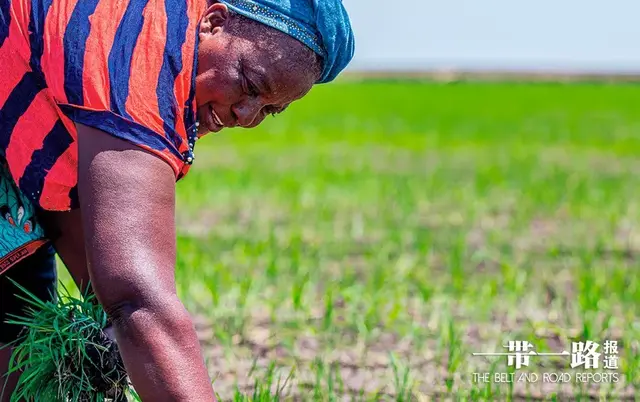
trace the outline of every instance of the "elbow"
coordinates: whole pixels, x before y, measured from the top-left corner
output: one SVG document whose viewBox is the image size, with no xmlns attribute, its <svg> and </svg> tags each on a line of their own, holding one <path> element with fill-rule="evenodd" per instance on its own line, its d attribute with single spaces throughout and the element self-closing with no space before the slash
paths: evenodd
<svg viewBox="0 0 640 402">
<path fill-rule="evenodd" d="M 103 304 L 104 309 L 118 334 L 130 340 L 144 340 L 148 334 L 172 334 L 176 335 L 193 330 L 193 324 L 190 316 L 176 295 L 172 295 L 161 300 L 152 300 L 139 296 L 130 297 Z"/>
</svg>

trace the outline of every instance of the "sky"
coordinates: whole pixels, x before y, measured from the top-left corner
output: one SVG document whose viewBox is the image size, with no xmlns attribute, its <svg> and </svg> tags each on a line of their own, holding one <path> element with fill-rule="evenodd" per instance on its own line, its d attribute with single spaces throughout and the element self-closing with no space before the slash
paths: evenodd
<svg viewBox="0 0 640 402">
<path fill-rule="evenodd" d="M 356 55 L 350 69 L 391 69 L 412 70 L 431 69 L 523 69 L 640 72 L 640 0 L 439 0 L 342 0 L 351 17 L 356 37 Z"/>
</svg>

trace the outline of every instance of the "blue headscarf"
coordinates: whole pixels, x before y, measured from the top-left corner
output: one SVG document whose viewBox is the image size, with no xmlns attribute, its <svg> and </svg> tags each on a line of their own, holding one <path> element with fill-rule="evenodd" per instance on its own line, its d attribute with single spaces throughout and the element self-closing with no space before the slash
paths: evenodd
<svg viewBox="0 0 640 402">
<path fill-rule="evenodd" d="M 232 10 L 244 16 L 279 30 L 297 39 L 309 47 L 323 58 L 323 69 L 322 76 L 317 83 L 325 83 L 334 80 L 338 75 L 349 63 L 354 56 L 355 41 L 348 15 L 341 0 L 219 0 Z"/>
</svg>

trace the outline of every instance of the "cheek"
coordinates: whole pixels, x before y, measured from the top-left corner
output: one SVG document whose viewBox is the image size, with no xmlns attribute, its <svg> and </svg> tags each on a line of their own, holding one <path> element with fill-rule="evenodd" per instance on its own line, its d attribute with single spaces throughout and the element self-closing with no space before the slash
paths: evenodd
<svg viewBox="0 0 640 402">
<path fill-rule="evenodd" d="M 197 104 L 201 106 L 207 103 L 212 103 L 224 105 L 232 105 L 238 102 L 243 95 L 242 85 L 237 73 L 230 69 L 218 70 L 210 70 L 196 77 L 196 94 Z"/>
<path fill-rule="evenodd" d="M 208 71 L 198 75 L 196 78 L 196 101 L 199 107 L 212 101 L 215 96 L 215 75 L 212 71 Z"/>
</svg>

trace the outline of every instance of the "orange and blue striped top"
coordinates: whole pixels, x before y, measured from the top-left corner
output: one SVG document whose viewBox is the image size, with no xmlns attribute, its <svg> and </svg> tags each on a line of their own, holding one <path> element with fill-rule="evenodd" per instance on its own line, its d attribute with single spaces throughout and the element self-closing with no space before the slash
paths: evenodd
<svg viewBox="0 0 640 402">
<path fill-rule="evenodd" d="M 206 6 L 206 1 L 180 0 L 0 0 L 0 156 L 5 159 L 16 183 L 24 194 L 36 205 L 44 209 L 63 211 L 77 207 L 77 169 L 78 161 L 75 122 L 93 127 L 135 144 L 157 155 L 171 165 L 178 181 L 189 169 L 196 125 L 195 78 L 197 66 L 198 24 Z"/>
</svg>

